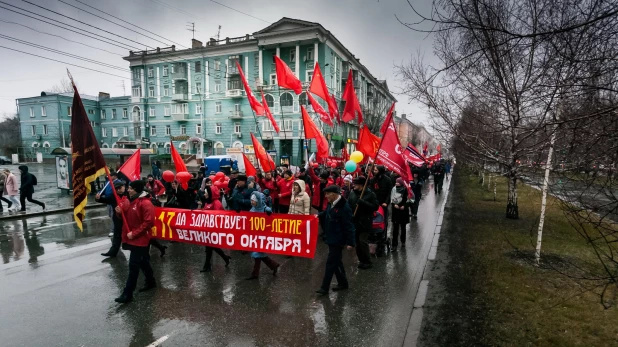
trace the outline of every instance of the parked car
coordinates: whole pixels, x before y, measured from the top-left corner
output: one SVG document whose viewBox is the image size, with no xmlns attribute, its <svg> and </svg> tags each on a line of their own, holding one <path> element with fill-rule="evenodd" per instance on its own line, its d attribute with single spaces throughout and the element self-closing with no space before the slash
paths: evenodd
<svg viewBox="0 0 618 347">
<path fill-rule="evenodd" d="M 4 156 L 0 156 L 0 164 L 11 164 L 12 162 L 8 157 Z"/>
</svg>

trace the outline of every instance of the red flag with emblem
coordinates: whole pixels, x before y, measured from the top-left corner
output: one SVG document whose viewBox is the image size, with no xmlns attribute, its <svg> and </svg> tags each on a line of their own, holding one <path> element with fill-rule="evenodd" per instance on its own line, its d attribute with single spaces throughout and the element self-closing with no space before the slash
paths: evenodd
<svg viewBox="0 0 618 347">
<path fill-rule="evenodd" d="M 323 122 L 327 124 L 331 127 L 335 126 L 334 125 L 331 118 L 317 101 L 312 97 L 311 93 L 307 93 L 308 98 L 313 109 L 317 114 L 319 114 L 320 118 Z"/>
<path fill-rule="evenodd" d="M 393 103 L 387 114 L 386 118 L 380 130 L 380 134 L 384 134 L 388 126 L 388 125 L 392 119 L 393 111 L 394 111 L 395 103 Z"/>
<path fill-rule="evenodd" d="M 309 92 L 314 93 L 328 103 L 330 95 L 324 79 L 320 68 L 319 63 L 316 63 L 314 69 L 311 82 L 309 89 Z"/>
<path fill-rule="evenodd" d="M 375 158 L 376 154 L 379 149 L 381 141 L 379 137 L 376 136 L 371 133 L 367 126 L 363 126 L 359 131 L 358 141 L 356 145 L 357 150 L 363 153 L 365 156 Z"/>
<path fill-rule="evenodd" d="M 141 170 L 141 166 L 140 149 L 137 149 L 133 155 L 127 159 L 119 169 L 119 171 L 123 173 L 128 179 L 132 181 L 140 179 Z"/>
<path fill-rule="evenodd" d="M 401 176 L 406 182 L 409 182 L 407 164 L 402 155 L 404 151 L 400 144 L 392 118 L 388 124 L 376 157 L 376 163 L 382 163 L 385 167 Z"/>
<path fill-rule="evenodd" d="M 262 96 L 262 103 L 264 108 L 264 112 L 267 117 L 271 123 L 276 132 L 279 133 L 280 129 L 269 108 L 263 92 L 264 91 L 261 92 Z"/>
<path fill-rule="evenodd" d="M 259 116 L 264 115 L 264 108 L 256 98 L 252 92 L 250 87 L 246 79 L 242 69 L 239 64 L 237 59 L 235 62 L 238 70 L 250 105 L 254 112 Z"/>
<path fill-rule="evenodd" d="M 278 56 L 274 56 L 276 68 L 277 82 L 280 87 L 287 88 L 293 90 L 298 96 L 302 91 L 302 84 L 300 80 L 296 76 L 286 63 L 282 61 Z"/>
</svg>

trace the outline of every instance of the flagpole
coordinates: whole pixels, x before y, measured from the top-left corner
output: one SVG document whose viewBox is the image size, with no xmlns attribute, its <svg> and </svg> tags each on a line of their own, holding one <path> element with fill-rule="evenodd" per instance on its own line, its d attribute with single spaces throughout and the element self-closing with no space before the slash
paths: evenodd
<svg viewBox="0 0 618 347">
<path fill-rule="evenodd" d="M 363 196 L 367 186 L 367 184 L 369 180 L 369 174 L 373 172 L 373 169 L 377 160 L 377 156 L 379 152 L 381 149 L 384 139 L 384 133 L 381 139 L 380 144 L 380 145 L 375 155 L 375 158 L 372 162 L 371 167 L 368 174 L 366 172 L 367 178 L 364 185 L 359 199 L 362 199 Z M 357 203 L 353 216 L 355 216 L 358 209 L 358 205 Z"/>
</svg>

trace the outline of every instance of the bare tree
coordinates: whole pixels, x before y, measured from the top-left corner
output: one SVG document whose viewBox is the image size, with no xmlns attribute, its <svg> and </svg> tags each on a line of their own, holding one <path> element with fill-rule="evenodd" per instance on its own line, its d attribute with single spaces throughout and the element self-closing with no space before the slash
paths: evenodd
<svg viewBox="0 0 618 347">
<path fill-rule="evenodd" d="M 11 116 L 4 114 L 3 120 L 0 124 L 0 150 L 3 154 L 8 155 L 12 153 L 17 153 L 17 148 L 21 142 L 20 125 L 19 117 L 16 115 Z"/>
<path fill-rule="evenodd" d="M 73 88 L 70 81 L 66 78 L 62 78 L 59 83 L 49 88 L 48 92 L 53 93 L 59 93 L 57 94 L 64 93 L 73 93 Z"/>
</svg>

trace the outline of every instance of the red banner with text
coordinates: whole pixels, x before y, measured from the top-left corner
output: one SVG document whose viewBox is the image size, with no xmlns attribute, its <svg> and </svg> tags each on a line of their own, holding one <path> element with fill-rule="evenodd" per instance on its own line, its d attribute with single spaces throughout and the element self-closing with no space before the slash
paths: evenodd
<svg viewBox="0 0 618 347">
<path fill-rule="evenodd" d="M 245 212 L 225 211 L 189 210 L 169 208 L 155 208 L 155 225 L 152 230 L 152 236 L 158 239 L 190 243 L 205 246 L 246 251 L 251 251 L 310 258 L 314 257 L 317 242 L 318 230 L 318 219 L 316 215 L 299 215 L 273 214 Z"/>
</svg>

